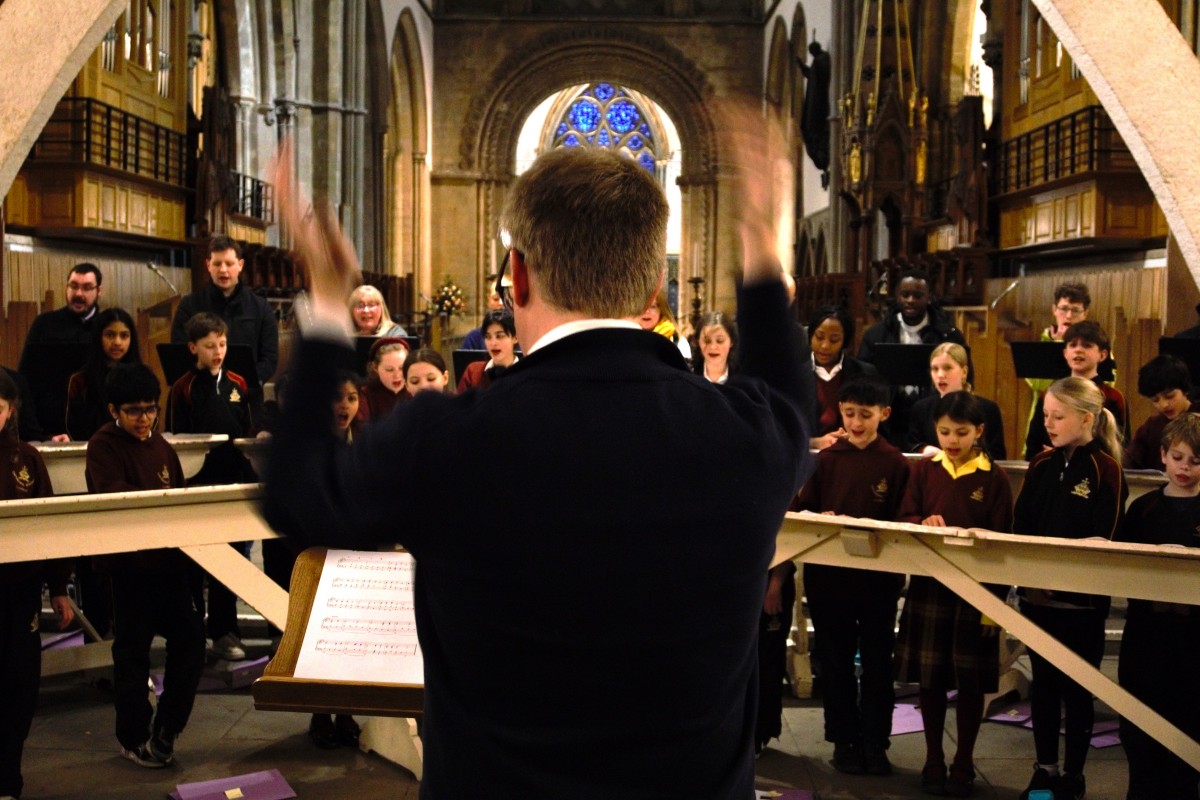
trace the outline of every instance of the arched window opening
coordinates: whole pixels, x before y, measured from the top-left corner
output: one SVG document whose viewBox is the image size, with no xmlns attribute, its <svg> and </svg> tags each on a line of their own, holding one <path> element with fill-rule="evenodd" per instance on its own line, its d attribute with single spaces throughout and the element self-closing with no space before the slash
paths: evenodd
<svg viewBox="0 0 1200 800">
<path fill-rule="evenodd" d="M 584 87 L 561 114 L 559 123 L 555 131 L 552 148 L 589 146 L 613 149 L 631 158 L 652 173 L 656 171 L 660 159 L 656 139 L 649 123 L 650 116 L 629 90 L 606 82 L 597 82 Z"/>
</svg>

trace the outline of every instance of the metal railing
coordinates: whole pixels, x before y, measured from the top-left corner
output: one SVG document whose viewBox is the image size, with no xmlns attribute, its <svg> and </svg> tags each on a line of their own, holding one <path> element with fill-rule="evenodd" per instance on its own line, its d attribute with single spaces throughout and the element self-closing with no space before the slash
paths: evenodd
<svg viewBox="0 0 1200 800">
<path fill-rule="evenodd" d="M 1091 106 L 1003 143 L 996 170 L 996 194 L 1003 194 L 1030 188 L 1063 178 L 1090 173 L 1136 171 L 1138 167 L 1102 106 Z"/>
<path fill-rule="evenodd" d="M 57 105 L 49 121 L 31 150 L 30 160 L 96 164 L 178 186 L 185 185 L 185 135 L 92 98 L 64 98 Z"/>
<path fill-rule="evenodd" d="M 272 185 L 256 178 L 234 171 L 232 175 L 237 189 L 237 198 L 229 212 L 253 218 L 261 221 L 266 224 L 271 224 L 274 220 L 274 201 Z"/>
</svg>

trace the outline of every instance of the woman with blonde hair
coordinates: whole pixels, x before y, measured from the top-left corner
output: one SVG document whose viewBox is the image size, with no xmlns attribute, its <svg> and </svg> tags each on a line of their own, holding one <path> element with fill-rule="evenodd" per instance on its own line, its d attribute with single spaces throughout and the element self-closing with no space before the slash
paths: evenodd
<svg viewBox="0 0 1200 800">
<path fill-rule="evenodd" d="M 910 412 L 908 432 L 904 450 L 928 456 L 939 452 L 934 413 L 939 399 L 953 392 L 962 391 L 974 394 L 972 387 L 967 378 L 969 370 L 969 358 L 966 348 L 954 342 L 943 342 L 935 347 L 930 356 L 930 381 L 937 393 L 916 402 Z M 992 461 L 1006 459 L 1006 449 L 1001 412 L 997 404 L 986 398 L 975 395 L 984 416 L 984 430 L 980 445 Z"/>
<path fill-rule="evenodd" d="M 373 286 L 364 284 L 353 290 L 348 301 L 348 306 L 354 326 L 355 335 L 364 336 L 397 337 L 407 335 L 406 329 L 394 322 L 381 292 Z"/>
</svg>

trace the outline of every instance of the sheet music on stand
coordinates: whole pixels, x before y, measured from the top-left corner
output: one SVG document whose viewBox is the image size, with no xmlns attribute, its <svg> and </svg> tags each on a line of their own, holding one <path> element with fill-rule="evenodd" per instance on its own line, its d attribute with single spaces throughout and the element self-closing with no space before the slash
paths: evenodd
<svg viewBox="0 0 1200 800">
<path fill-rule="evenodd" d="M 423 684 L 423 662 L 418 642 L 413 604 L 413 583 L 416 562 L 409 553 L 328 550 L 313 604 L 306 634 L 298 656 L 294 676 L 298 678 L 414 684 Z"/>
<path fill-rule="evenodd" d="M 257 710 L 366 714 L 376 716 L 413 716 L 422 713 L 424 688 L 422 656 L 416 635 L 412 587 L 416 560 L 408 553 L 337 550 L 313 547 L 298 555 L 290 583 L 287 626 L 276 654 L 251 689 Z"/>
</svg>

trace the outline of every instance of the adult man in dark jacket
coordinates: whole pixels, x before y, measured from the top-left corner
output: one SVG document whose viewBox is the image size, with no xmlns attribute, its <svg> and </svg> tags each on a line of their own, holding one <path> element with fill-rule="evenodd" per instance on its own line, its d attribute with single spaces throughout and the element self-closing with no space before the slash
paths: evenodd
<svg viewBox="0 0 1200 800">
<path fill-rule="evenodd" d="M 171 342 L 185 345 L 188 341 L 185 328 L 187 321 L 197 313 L 205 311 L 214 313 L 223 318 L 229 327 L 228 342 L 232 345 L 249 345 L 254 356 L 257 376 L 260 384 L 269 380 L 276 370 L 278 357 L 278 331 L 276 317 L 266 301 L 240 284 L 239 277 L 244 265 L 238 244 L 227 236 L 217 235 L 209 240 L 206 264 L 210 277 L 210 283 L 183 298 L 172 321 Z"/>
<path fill-rule="evenodd" d="M 662 287 L 667 206 L 657 182 L 633 162 L 609 151 L 560 149 L 544 155 L 514 184 L 504 222 L 511 234 L 512 304 L 526 356 L 485 393 L 422 394 L 339 452 L 330 432 L 336 361 L 348 342 L 344 301 L 356 271 L 352 253 L 327 215 L 305 220 L 284 200 L 282 206 L 310 271 L 315 322 L 300 345 L 296 374 L 272 446 L 265 511 L 269 522 L 292 537 L 365 547 L 391 534 L 417 558 L 415 611 L 425 661 L 424 768 L 421 798 L 747 798 L 753 787 L 753 738 L 757 691 L 755 633 L 778 523 L 810 466 L 796 328 L 788 316 L 762 179 L 772 173 L 760 139 L 728 153 L 748 186 L 735 204 L 744 216 L 745 285 L 739 298 L 743 369 L 722 387 L 689 373 L 673 344 L 635 323 Z M 462 467 L 500 453 L 520 492 L 461 493 Z M 280 197 L 288 198 L 290 175 L 275 177 Z"/>
<path fill-rule="evenodd" d="M 902 272 L 895 288 L 895 302 L 890 304 L 883 319 L 865 330 L 857 358 L 876 367 L 878 355 L 874 346 L 887 343 L 936 345 L 948 341 L 965 346 L 965 338 L 937 303 L 931 291 L 928 275 L 923 270 L 909 269 Z M 905 447 L 909 424 L 909 413 L 915 401 L 931 391 L 930 381 L 926 378 L 917 385 L 896 387 L 891 416 L 887 424 L 886 435 L 890 442 L 901 449 Z"/>
<path fill-rule="evenodd" d="M 87 345 L 91 343 L 93 321 L 99 311 L 98 301 L 102 291 L 102 272 L 95 264 L 84 262 L 73 266 L 68 275 L 66 305 L 61 308 L 42 313 L 35 318 L 25 339 L 18 370 L 26 379 L 32 392 L 39 430 L 43 437 L 66 441 L 66 377 L 81 364 L 64 371 L 61 385 L 51 379 L 48 372 L 37 368 L 36 359 L 48 357 L 46 352 L 38 353 L 38 345 Z"/>
</svg>

